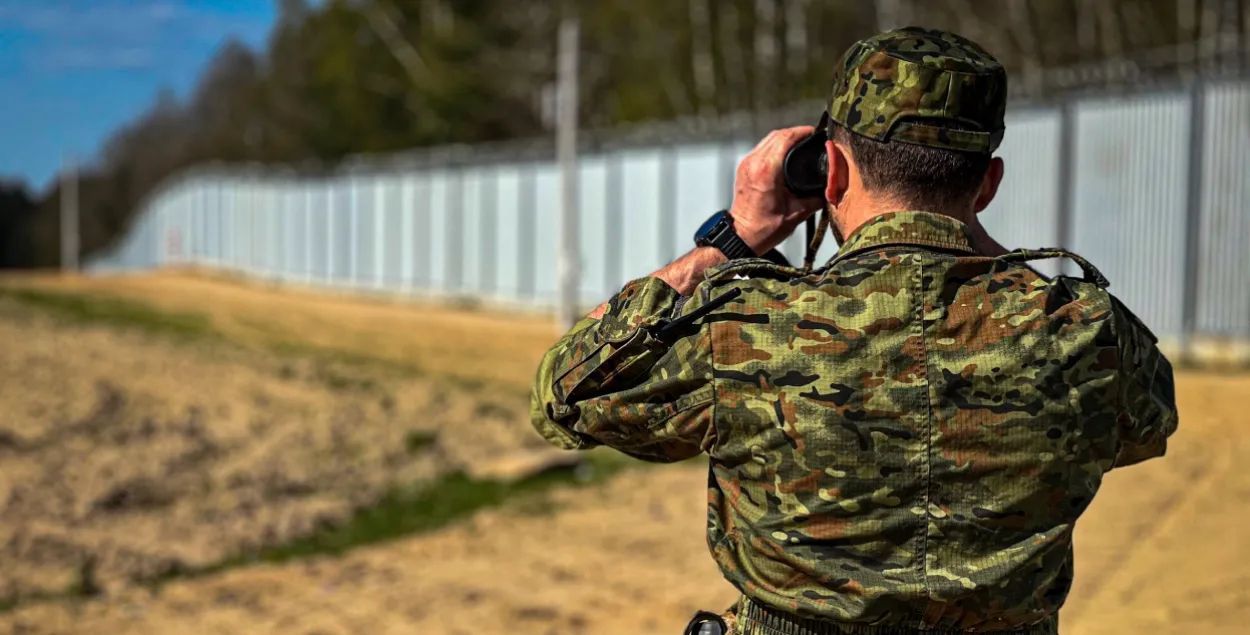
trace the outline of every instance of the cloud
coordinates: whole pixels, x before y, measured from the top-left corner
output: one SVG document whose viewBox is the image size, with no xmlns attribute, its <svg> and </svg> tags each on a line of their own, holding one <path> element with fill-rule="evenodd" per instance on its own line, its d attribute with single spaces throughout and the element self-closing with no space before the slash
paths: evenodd
<svg viewBox="0 0 1250 635">
<path fill-rule="evenodd" d="M 70 47 L 52 49 L 39 59 L 39 65 L 48 70 L 126 69 L 139 69 L 154 66 L 156 59 L 152 50 L 143 48 L 128 48 L 100 49 Z"/>
<path fill-rule="evenodd" d="M 174 0 L 87 0 L 30 2 L 26 0 L 0 0 L 0 31 L 15 30 L 29 39 L 21 53 L 27 64 L 43 70 L 143 68 L 152 65 L 164 55 L 177 54 L 190 41 L 214 43 L 231 34 L 252 33 L 265 27 L 257 21 L 192 7 Z"/>
<path fill-rule="evenodd" d="M 189 15 L 191 11 L 183 6 L 166 1 L 139 3 L 53 3 L 31 6 L 0 5 L 0 21 L 29 32 L 52 37 L 93 37 L 123 35 L 139 35 Z"/>
</svg>

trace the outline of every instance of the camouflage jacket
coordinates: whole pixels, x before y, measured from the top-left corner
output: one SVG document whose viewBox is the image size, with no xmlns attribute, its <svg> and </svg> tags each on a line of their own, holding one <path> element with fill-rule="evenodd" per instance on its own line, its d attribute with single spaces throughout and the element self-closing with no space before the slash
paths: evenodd
<svg viewBox="0 0 1250 635">
<path fill-rule="evenodd" d="M 1109 470 L 1162 455 L 1177 422 L 1171 369 L 1150 332 L 1106 289 L 1107 281 L 1082 259 L 1083 278 L 1045 277 L 1021 263 L 1057 252 L 1017 252 L 998 258 L 976 256 L 968 227 L 948 217 L 917 211 L 880 215 L 852 234 L 827 266 L 807 273 L 759 260 L 734 261 L 711 270 L 689 299 L 656 278 L 634 280 L 615 296 L 602 320 L 584 319 L 547 353 L 539 370 L 533 395 L 533 424 L 551 443 L 570 450 L 605 445 L 642 459 L 664 463 L 709 454 L 708 544 L 725 577 L 752 602 L 821 621 L 957 630 L 1005 630 L 1031 624 L 1034 632 L 1052 632 L 1073 577 L 1072 529 Z M 658 327 L 694 314 L 725 293 L 737 297 L 671 334 Z"/>
</svg>

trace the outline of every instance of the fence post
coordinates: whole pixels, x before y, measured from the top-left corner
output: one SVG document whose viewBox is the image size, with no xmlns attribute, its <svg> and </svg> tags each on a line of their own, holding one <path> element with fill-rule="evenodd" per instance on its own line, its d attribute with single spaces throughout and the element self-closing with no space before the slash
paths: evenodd
<svg viewBox="0 0 1250 635">
<path fill-rule="evenodd" d="M 263 235 L 262 228 L 263 219 L 261 214 L 260 189 L 257 178 L 254 174 L 250 179 L 248 193 L 249 207 L 248 212 L 250 219 L 249 225 L 251 233 L 250 251 L 251 255 L 249 275 L 256 277 L 260 277 L 263 245 L 262 239 Z"/>
<path fill-rule="evenodd" d="M 1065 98 L 1059 109 L 1059 131 L 1057 197 L 1058 208 L 1056 233 L 1059 246 L 1065 249 L 1075 249 L 1073 232 L 1075 212 L 1075 189 L 1077 149 L 1075 105 L 1071 98 Z M 1062 258 L 1057 265 L 1057 272 L 1062 275 L 1066 273 L 1069 263 Z"/>
<path fill-rule="evenodd" d="M 390 212 L 386 208 L 384 198 L 385 185 L 380 175 L 374 174 L 373 179 L 374 199 L 373 208 L 374 230 L 375 237 L 374 241 L 375 255 L 374 261 L 375 277 L 375 282 L 374 286 L 378 289 L 383 289 L 385 281 L 385 217 Z"/>
<path fill-rule="evenodd" d="M 464 197 L 465 169 L 461 166 L 456 166 L 449 173 L 446 189 L 445 204 L 445 232 L 444 241 L 445 249 L 444 256 L 445 270 L 444 291 L 449 296 L 462 293 L 464 286 L 463 264 L 465 259 L 463 233 Z"/>
<path fill-rule="evenodd" d="M 349 193 L 350 226 L 349 231 L 350 236 L 349 251 L 349 277 L 350 283 L 353 288 L 359 284 L 359 268 L 360 250 L 359 246 L 360 236 L 359 193 L 358 177 L 353 169 L 353 173 L 350 178 Z"/>
<path fill-rule="evenodd" d="M 432 171 L 427 169 L 422 174 L 423 182 L 423 208 L 417 209 L 414 205 L 414 225 L 417 219 L 416 214 L 420 214 L 420 224 L 415 233 L 415 238 L 420 241 L 419 248 L 414 251 L 414 264 L 419 260 L 419 264 L 413 265 L 420 268 L 420 275 L 416 278 L 424 294 L 428 295 L 431 291 L 433 278 L 432 234 L 433 222 L 432 208 L 433 204 L 433 180 L 430 175 Z M 413 197 L 415 202 L 416 196 L 415 191 Z"/>
<path fill-rule="evenodd" d="M 495 168 L 488 173 L 483 171 L 480 193 L 480 220 L 482 249 L 481 254 L 482 264 L 480 270 L 479 287 L 484 294 L 495 294 L 497 289 L 497 235 L 499 192 L 499 170 Z"/>
<path fill-rule="evenodd" d="M 531 163 L 524 168 L 519 187 L 519 230 L 516 235 L 518 242 L 518 295 L 522 297 L 528 295 L 531 299 L 536 298 L 537 292 L 535 245 L 536 240 L 537 174 L 536 164 Z"/>
<path fill-rule="evenodd" d="M 408 175 L 400 173 L 396 176 L 400 190 L 401 227 L 400 232 L 400 281 L 402 292 L 409 295 L 413 289 L 415 261 L 414 255 L 415 247 L 414 243 L 415 229 L 413 185 Z"/>
<path fill-rule="evenodd" d="M 659 242 L 661 256 L 659 266 L 664 266 L 678 258 L 677 215 L 677 198 L 676 149 L 671 145 L 666 145 L 661 151 L 658 163 L 660 182 L 659 192 L 660 208 L 659 229 L 660 233 Z"/>
<path fill-rule="evenodd" d="M 558 302 L 558 327 L 561 332 L 567 331 L 579 320 L 579 271 L 578 190 L 577 130 L 578 126 L 578 70 L 579 22 L 577 18 L 566 18 L 559 28 L 559 97 L 557 146 L 561 171 L 561 211 L 557 258 Z"/>
<path fill-rule="evenodd" d="M 303 278 L 306 285 L 311 286 L 313 273 L 312 263 L 313 219 L 312 209 L 313 205 L 313 189 L 311 181 L 302 181 L 303 190 L 305 226 L 304 257 L 304 267 Z"/>
<path fill-rule="evenodd" d="M 299 243 L 295 234 L 297 206 L 295 199 L 299 194 L 295 180 L 288 180 L 282 192 L 284 229 L 283 233 L 286 244 L 283 267 L 283 279 L 288 282 L 292 280 L 297 269 L 296 248 Z"/>
<path fill-rule="evenodd" d="M 609 295 L 621 289 L 625 281 L 621 280 L 623 273 L 621 269 L 624 204 L 623 197 L 623 161 L 620 154 L 614 153 L 606 156 L 605 197 L 605 208 L 607 215 L 604 225 L 605 231 L 602 255 L 604 262 L 605 287 Z"/>
<path fill-rule="evenodd" d="M 335 208 L 337 184 L 334 178 L 325 189 L 325 284 L 329 286 L 334 278 L 334 224 L 336 212 Z"/>
<path fill-rule="evenodd" d="M 291 270 L 296 268 L 290 264 L 295 250 L 295 223 L 292 218 L 291 210 L 295 208 L 291 206 L 291 184 L 287 181 L 281 187 L 277 187 L 276 194 L 279 204 L 277 204 L 277 238 L 282 244 L 282 257 L 277 263 L 281 268 L 277 273 L 277 279 L 285 282 L 290 279 Z"/>
<path fill-rule="evenodd" d="M 724 203 L 723 207 L 727 208 L 731 206 L 735 191 L 737 162 L 734 153 L 734 141 L 731 136 L 725 140 L 724 144 L 720 146 L 719 155 L 719 159 L 721 163 L 721 180 L 720 189 L 727 194 L 727 198 Z"/>
<path fill-rule="evenodd" d="M 224 241 L 225 223 L 222 194 L 224 189 L 220 175 L 214 175 L 213 180 L 215 184 L 216 193 L 214 197 L 215 204 L 213 217 L 215 218 L 216 224 L 215 249 L 213 249 L 213 259 L 217 265 L 224 268 L 225 262 Z"/>
<path fill-rule="evenodd" d="M 199 249 L 197 261 L 200 266 L 207 264 L 210 249 L 209 244 L 210 228 L 209 215 L 209 192 L 210 182 L 208 178 L 202 178 L 200 187 L 199 208 L 200 212 L 199 223 L 199 232 L 201 237 L 199 243 Z"/>
<path fill-rule="evenodd" d="M 1196 80 L 1191 87 L 1190 143 L 1188 161 L 1189 170 L 1188 175 L 1185 232 L 1185 260 L 1184 264 L 1181 348 L 1181 361 L 1193 361 L 1193 341 L 1196 334 L 1199 296 L 1202 207 L 1206 122 L 1206 88 L 1202 80 Z"/>
</svg>

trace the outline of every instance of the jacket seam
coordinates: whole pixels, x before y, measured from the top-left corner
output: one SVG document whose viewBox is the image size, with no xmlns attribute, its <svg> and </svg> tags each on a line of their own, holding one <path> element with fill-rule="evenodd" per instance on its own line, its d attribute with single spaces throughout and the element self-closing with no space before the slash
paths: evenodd
<svg viewBox="0 0 1250 635">
<path fill-rule="evenodd" d="M 940 249 L 948 249 L 972 254 L 976 253 L 971 246 L 965 243 L 926 239 L 921 237 L 899 236 L 880 242 L 871 242 L 854 246 L 844 252 L 836 254 L 826 266 L 835 264 L 852 256 L 890 248 L 907 247 L 926 247 Z"/>
<path fill-rule="evenodd" d="M 715 438 L 710 446 L 708 454 L 710 459 L 713 451 L 718 451 L 722 437 L 719 423 L 718 408 L 719 401 L 718 394 L 719 390 L 718 379 L 715 372 L 715 362 L 714 339 L 711 333 L 712 326 L 705 321 L 700 328 L 700 335 L 707 338 L 707 347 L 709 358 L 708 362 L 709 374 L 709 383 L 712 389 L 710 409 L 711 425 Z M 710 285 L 703 287 L 702 293 L 705 302 L 710 301 Z M 709 470 L 713 469 L 709 464 Z"/>
<path fill-rule="evenodd" d="M 921 529 L 922 533 L 921 562 L 922 583 L 925 597 L 925 605 L 921 615 L 927 614 L 928 605 L 932 600 L 933 594 L 929 584 L 929 565 L 928 561 L 930 509 L 932 497 L 932 451 L 934 415 L 932 389 L 932 366 L 928 348 L 928 333 L 925 306 L 927 302 L 927 291 L 924 287 L 924 267 L 925 259 L 922 254 L 916 254 L 919 274 L 918 286 L 920 293 L 918 309 L 920 315 L 921 351 L 925 366 L 925 394 L 927 407 L 925 431 L 924 480 L 924 502 Z"/>
</svg>

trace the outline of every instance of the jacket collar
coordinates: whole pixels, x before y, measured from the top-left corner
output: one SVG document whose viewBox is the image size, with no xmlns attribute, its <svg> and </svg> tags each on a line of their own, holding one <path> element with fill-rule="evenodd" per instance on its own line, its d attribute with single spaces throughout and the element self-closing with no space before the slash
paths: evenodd
<svg viewBox="0 0 1250 635">
<path fill-rule="evenodd" d="M 944 249 L 974 254 L 972 233 L 967 225 L 949 216 L 921 211 L 901 211 L 882 214 L 871 219 L 859 227 L 847 238 L 830 263 L 843 259 L 853 254 L 877 248 L 899 245 L 912 245 Z"/>
</svg>

